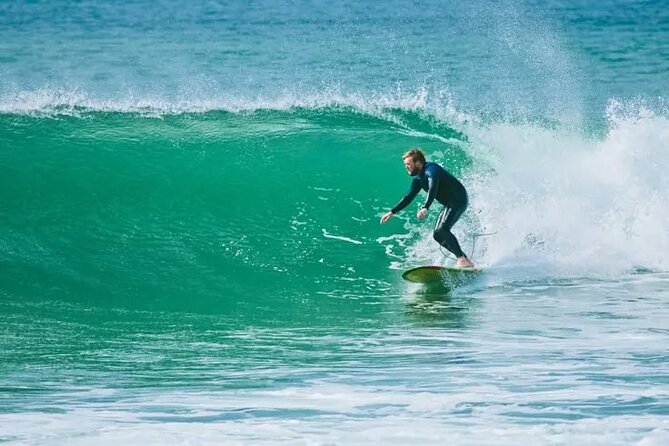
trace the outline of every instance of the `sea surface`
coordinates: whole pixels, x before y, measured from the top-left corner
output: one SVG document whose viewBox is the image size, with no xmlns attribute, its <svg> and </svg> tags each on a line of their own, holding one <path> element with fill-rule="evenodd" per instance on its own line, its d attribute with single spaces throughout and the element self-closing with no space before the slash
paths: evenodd
<svg viewBox="0 0 669 446">
<path fill-rule="evenodd" d="M 666 1 L 579 0 L 517 1 L 340 1 L 13 0 L 0 2 L 0 445 L 622 445 L 659 446 L 669 444 L 669 6 Z M 430 237 L 440 206 L 421 223 L 415 216 L 423 198 L 382 226 L 378 220 L 409 188 L 400 154 L 415 146 L 460 178 L 470 192 L 470 208 L 453 230 L 483 273 L 476 281 L 450 291 L 403 282 L 401 271 L 420 265 L 453 263 Z"/>
</svg>

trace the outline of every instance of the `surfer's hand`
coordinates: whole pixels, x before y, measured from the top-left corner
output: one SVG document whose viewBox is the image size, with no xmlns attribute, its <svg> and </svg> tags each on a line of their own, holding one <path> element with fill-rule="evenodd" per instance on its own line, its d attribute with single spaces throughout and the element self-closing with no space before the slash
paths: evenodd
<svg viewBox="0 0 669 446">
<path fill-rule="evenodd" d="M 428 212 L 428 209 L 426 208 L 421 208 L 417 213 L 417 218 L 420 220 L 424 219 Z"/>
<path fill-rule="evenodd" d="M 388 212 L 382 216 L 380 222 L 381 224 L 385 223 L 394 215 L 393 212 Z"/>
</svg>

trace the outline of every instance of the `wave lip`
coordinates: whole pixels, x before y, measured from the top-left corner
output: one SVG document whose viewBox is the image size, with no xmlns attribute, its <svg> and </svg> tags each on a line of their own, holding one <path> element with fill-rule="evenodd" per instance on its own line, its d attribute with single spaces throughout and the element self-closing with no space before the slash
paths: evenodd
<svg viewBox="0 0 669 446">
<path fill-rule="evenodd" d="M 211 111 L 250 112 L 260 110 L 288 110 L 298 108 L 317 109 L 339 107 L 349 107 L 368 112 L 372 112 L 385 109 L 422 110 L 440 114 L 451 113 L 453 117 L 457 116 L 450 94 L 444 90 L 433 92 L 424 87 L 414 91 L 374 92 L 343 92 L 337 89 L 326 89 L 322 91 L 284 91 L 271 96 L 228 94 L 185 94 L 179 97 L 168 97 L 158 94 L 147 94 L 139 95 L 132 92 L 121 93 L 113 98 L 100 97 L 80 89 L 45 88 L 31 90 L 23 90 L 12 93 L 6 93 L 0 97 L 0 113 L 13 114 L 76 114 L 87 111 L 152 113 L 166 114 L 194 113 Z"/>
</svg>

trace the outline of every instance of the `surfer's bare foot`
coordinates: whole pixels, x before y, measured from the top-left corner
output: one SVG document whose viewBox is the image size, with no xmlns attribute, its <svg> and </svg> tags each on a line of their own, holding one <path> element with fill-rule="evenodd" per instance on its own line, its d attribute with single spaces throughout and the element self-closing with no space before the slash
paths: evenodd
<svg viewBox="0 0 669 446">
<path fill-rule="evenodd" d="M 475 268 L 475 265 L 466 257 L 461 257 L 457 259 L 455 266 L 457 268 Z"/>
</svg>

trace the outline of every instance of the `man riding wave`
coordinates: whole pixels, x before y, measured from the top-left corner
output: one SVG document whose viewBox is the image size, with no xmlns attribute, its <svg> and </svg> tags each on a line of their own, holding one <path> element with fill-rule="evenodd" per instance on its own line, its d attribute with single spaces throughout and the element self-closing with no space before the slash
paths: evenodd
<svg viewBox="0 0 669 446">
<path fill-rule="evenodd" d="M 413 177 L 409 191 L 395 207 L 381 217 L 380 223 L 385 223 L 394 215 L 402 210 L 411 203 L 421 189 L 427 192 L 426 202 L 417 213 L 417 217 L 420 221 L 425 218 L 431 205 L 435 200 L 444 206 L 437 220 L 433 234 L 434 239 L 442 246 L 455 255 L 457 259 L 455 266 L 461 268 L 474 268 L 475 266 L 463 252 L 457 239 L 450 230 L 468 206 L 468 196 L 466 190 L 460 181 L 438 164 L 431 162 L 426 162 L 424 154 L 420 149 L 414 148 L 405 153 L 402 158 L 408 174 Z"/>
</svg>

